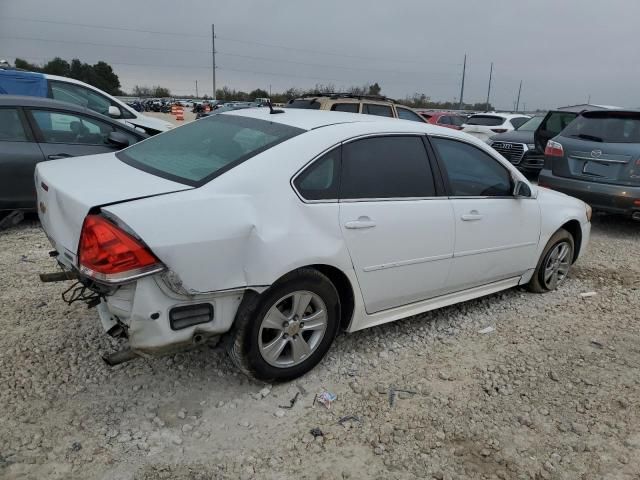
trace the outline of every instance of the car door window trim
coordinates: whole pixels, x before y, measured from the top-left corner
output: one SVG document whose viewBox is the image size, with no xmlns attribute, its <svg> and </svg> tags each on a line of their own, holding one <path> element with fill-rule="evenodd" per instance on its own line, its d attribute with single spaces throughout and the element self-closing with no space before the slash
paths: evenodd
<svg viewBox="0 0 640 480">
<path fill-rule="evenodd" d="M 290 180 L 290 185 L 298 197 L 302 202 L 307 204 L 338 203 L 405 201 L 434 200 L 447 198 L 443 185 L 440 171 L 434 163 L 433 150 L 427 143 L 427 136 L 425 133 L 413 132 L 386 132 L 382 133 L 374 133 L 358 135 L 339 142 L 324 150 L 308 162 L 295 173 Z M 295 180 L 314 163 L 335 148 L 341 147 L 345 145 L 362 139 L 387 136 L 413 136 L 422 138 L 425 149 L 428 165 L 431 170 L 435 186 L 436 196 L 416 197 L 387 197 L 383 198 L 329 199 L 314 200 L 306 199 L 298 190 L 295 185 Z"/>
</svg>

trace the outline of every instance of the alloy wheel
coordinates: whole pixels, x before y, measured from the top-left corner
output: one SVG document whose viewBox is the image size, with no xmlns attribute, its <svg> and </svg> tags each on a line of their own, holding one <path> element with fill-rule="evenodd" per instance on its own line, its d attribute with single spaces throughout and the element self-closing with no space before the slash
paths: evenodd
<svg viewBox="0 0 640 480">
<path fill-rule="evenodd" d="M 296 291 L 286 295 L 275 302 L 262 319 L 258 335 L 260 354 L 267 363 L 277 368 L 287 368 L 300 364 L 310 357 L 320 344 L 326 331 L 328 322 L 327 309 L 325 304 L 320 296 L 310 291 Z"/>
<path fill-rule="evenodd" d="M 571 264 L 572 254 L 572 245 L 567 241 L 562 241 L 553 248 L 548 255 L 544 266 L 543 279 L 545 287 L 550 290 L 553 290 L 563 283 L 567 276 Z"/>
</svg>

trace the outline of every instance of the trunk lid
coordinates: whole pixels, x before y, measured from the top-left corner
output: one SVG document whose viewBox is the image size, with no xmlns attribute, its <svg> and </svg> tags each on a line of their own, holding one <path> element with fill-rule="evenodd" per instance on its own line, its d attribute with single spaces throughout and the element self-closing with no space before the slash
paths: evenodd
<svg viewBox="0 0 640 480">
<path fill-rule="evenodd" d="M 75 266 L 78 242 L 84 219 L 89 211 L 95 207 L 191 189 L 192 187 L 149 174 L 123 163 L 112 153 L 79 157 L 40 163 L 36 169 L 35 178 L 38 201 L 38 212 L 44 231 L 55 249 L 59 252 L 59 260 L 69 266 Z"/>
</svg>

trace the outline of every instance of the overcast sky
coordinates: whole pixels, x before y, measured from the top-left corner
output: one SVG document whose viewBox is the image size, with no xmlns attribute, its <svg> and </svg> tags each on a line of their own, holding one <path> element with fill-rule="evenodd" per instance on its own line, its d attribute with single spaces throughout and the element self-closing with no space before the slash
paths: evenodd
<svg viewBox="0 0 640 480">
<path fill-rule="evenodd" d="M 491 102 L 504 109 L 513 108 L 520 80 L 524 82 L 521 102 L 529 108 L 545 108 L 587 102 L 633 107 L 640 107 L 640 50 L 638 43 L 640 0 L 455 0 L 396 0 L 383 2 L 368 0 L 167 0 L 0 0 L 0 57 L 13 61 L 16 56 L 40 63 L 57 56 L 94 63 L 100 59 L 112 64 L 126 91 L 138 84 L 167 86 L 177 96 L 194 93 L 197 79 L 200 95 L 212 92 L 211 23 L 216 25 L 217 87 L 281 91 L 291 87 L 310 88 L 317 84 L 333 84 L 339 89 L 378 81 L 385 95 L 401 99 L 418 91 L 436 100 L 451 100 L 459 98 L 463 56 L 468 54 L 465 102 L 483 102 L 486 98 L 490 62 L 495 62 Z"/>
</svg>

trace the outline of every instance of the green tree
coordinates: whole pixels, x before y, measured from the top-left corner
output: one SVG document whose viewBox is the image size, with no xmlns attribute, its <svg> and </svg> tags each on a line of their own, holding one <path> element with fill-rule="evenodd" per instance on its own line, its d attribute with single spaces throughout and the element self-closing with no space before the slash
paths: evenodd
<svg viewBox="0 0 640 480">
<path fill-rule="evenodd" d="M 374 96 L 380 95 L 381 89 L 381 88 L 377 82 L 372 85 L 369 86 L 369 89 L 368 94 L 371 95 L 376 95 Z"/>
<path fill-rule="evenodd" d="M 19 58 L 15 58 L 15 63 L 14 61 L 15 68 L 30 71 L 36 72 L 40 72 L 41 68 L 38 66 L 34 64 L 32 64 L 23 59 Z"/>
<path fill-rule="evenodd" d="M 266 90 L 260 89 L 259 88 L 249 92 L 248 96 L 251 100 L 255 100 L 257 98 L 269 98 L 269 94 Z"/>
<path fill-rule="evenodd" d="M 112 95 L 117 95 L 121 93 L 120 88 L 120 82 L 118 76 L 113 71 L 111 66 L 103 61 L 100 61 L 92 66 L 92 85 Z"/>
<path fill-rule="evenodd" d="M 70 64 L 65 60 L 59 57 L 55 57 L 54 59 L 50 61 L 42 67 L 42 72 L 48 74 L 61 76 L 68 77 L 70 76 Z"/>
<path fill-rule="evenodd" d="M 165 87 L 159 86 L 155 86 L 151 88 L 152 96 L 160 98 L 171 97 L 171 94 L 169 89 Z"/>
</svg>

